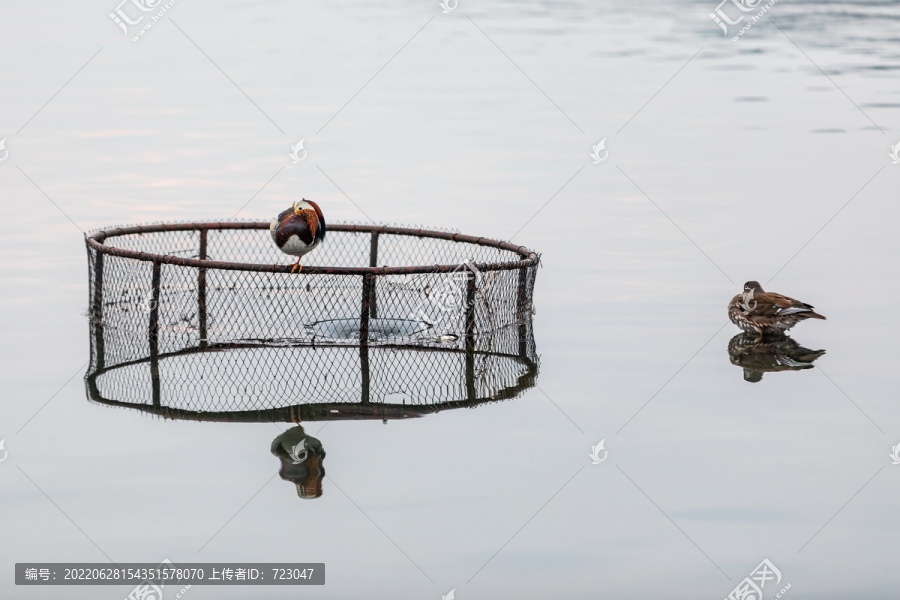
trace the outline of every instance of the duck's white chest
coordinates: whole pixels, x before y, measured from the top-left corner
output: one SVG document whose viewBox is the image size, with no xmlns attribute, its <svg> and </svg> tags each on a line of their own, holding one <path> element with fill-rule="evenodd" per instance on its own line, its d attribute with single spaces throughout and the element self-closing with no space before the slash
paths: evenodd
<svg viewBox="0 0 900 600">
<path fill-rule="evenodd" d="M 308 245 L 301 240 L 298 236 L 292 235 L 281 248 L 284 253 L 296 256 L 301 256 L 311 251 L 316 245 L 315 239 L 312 244 Z"/>
</svg>

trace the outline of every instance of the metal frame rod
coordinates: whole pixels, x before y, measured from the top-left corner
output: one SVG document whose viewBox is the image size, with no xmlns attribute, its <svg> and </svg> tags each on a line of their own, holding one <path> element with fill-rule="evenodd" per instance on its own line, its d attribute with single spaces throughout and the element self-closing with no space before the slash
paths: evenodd
<svg viewBox="0 0 900 600">
<path fill-rule="evenodd" d="M 369 266 L 373 268 L 377 267 L 378 255 L 379 232 L 372 232 L 371 236 L 370 251 L 370 262 Z M 371 285 L 369 301 L 370 305 L 370 315 L 372 319 L 377 318 L 377 308 L 376 285 Z"/>
<path fill-rule="evenodd" d="M 189 231 L 205 229 L 227 230 L 232 229 L 242 230 L 265 229 L 270 226 L 266 222 L 210 222 L 203 223 L 166 224 L 120 228 L 98 231 L 86 236 L 87 244 L 101 253 L 140 260 L 200 268 L 258 272 L 291 273 L 292 265 L 276 265 L 203 260 L 141 252 L 106 245 L 105 241 L 111 237 L 173 231 Z M 460 243 L 467 243 L 505 250 L 517 254 L 520 259 L 505 262 L 479 263 L 475 265 L 479 271 L 515 270 L 537 265 L 539 258 L 536 253 L 524 247 L 492 239 L 445 232 L 394 227 L 338 224 L 329 226 L 329 230 L 359 233 L 373 233 L 442 239 Z M 304 267 L 303 274 L 361 275 L 369 273 L 378 275 L 458 272 L 464 266 L 459 264 L 387 267 L 335 267 L 313 266 Z"/>
<path fill-rule="evenodd" d="M 360 317 L 359 339 L 360 343 L 361 381 L 361 402 L 366 403 L 370 402 L 370 380 L 369 357 L 369 334 L 370 312 L 370 299 L 372 290 L 374 287 L 374 275 L 370 274 L 363 275 L 362 296 L 362 301 Z"/>
<path fill-rule="evenodd" d="M 201 266 L 198 270 L 198 313 L 200 346 L 206 346 L 208 342 L 207 337 L 207 301 L 206 268 Z M 200 229 L 199 252 L 199 259 L 205 261 L 207 257 L 207 249 L 208 229 Z"/>
<path fill-rule="evenodd" d="M 94 264 L 94 272 L 92 296 L 91 301 L 90 316 L 95 337 L 96 355 L 96 368 L 101 369 L 105 367 L 105 347 L 103 329 L 103 290 L 104 268 L 104 257 L 101 253 L 89 250 L 89 255 L 93 254 Z"/>
<path fill-rule="evenodd" d="M 159 358 L 158 344 L 159 322 L 159 309 L 161 278 L 161 262 L 154 262 L 152 273 L 152 288 L 149 318 L 149 339 L 151 366 L 152 400 L 154 406 L 161 406 L 161 388 L 159 370 Z"/>
<path fill-rule="evenodd" d="M 467 268 L 466 289 L 465 324 L 465 328 L 466 336 L 471 338 L 475 333 L 476 323 L 475 314 L 476 278 L 476 273 Z"/>
</svg>

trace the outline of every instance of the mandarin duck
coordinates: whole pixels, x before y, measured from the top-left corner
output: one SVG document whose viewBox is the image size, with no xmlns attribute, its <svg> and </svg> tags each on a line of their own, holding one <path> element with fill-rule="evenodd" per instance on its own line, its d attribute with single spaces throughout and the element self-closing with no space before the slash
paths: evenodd
<svg viewBox="0 0 900 600">
<path fill-rule="evenodd" d="M 813 311 L 813 306 L 777 293 L 765 292 L 757 281 L 750 281 L 744 284 L 744 293 L 734 296 L 728 306 L 728 314 L 731 321 L 745 332 L 759 336 L 764 335 L 781 334 L 801 321 L 809 318 L 826 319 L 824 316 Z"/>
<path fill-rule="evenodd" d="M 326 232 L 326 224 L 321 210 L 317 204 L 304 198 L 297 202 L 290 208 L 283 211 L 270 222 L 270 231 L 273 241 L 280 250 L 286 254 L 297 257 L 297 261 L 290 272 L 299 272 L 302 268 L 300 261 L 303 256 L 313 250 L 324 240 Z"/>
</svg>

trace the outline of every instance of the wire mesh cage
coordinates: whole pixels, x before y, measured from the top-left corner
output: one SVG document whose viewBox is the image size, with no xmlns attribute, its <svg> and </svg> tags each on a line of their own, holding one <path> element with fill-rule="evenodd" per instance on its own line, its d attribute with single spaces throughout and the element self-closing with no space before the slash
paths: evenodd
<svg viewBox="0 0 900 600">
<path fill-rule="evenodd" d="M 538 366 L 531 323 L 533 289 L 539 256 L 532 251 L 503 242 L 453 233 L 384 226 L 330 225 L 327 242 L 306 258 L 302 271 L 294 274 L 270 239 L 266 222 L 168 224 L 99 230 L 87 236 L 90 285 L 91 359 L 86 379 L 88 398 L 107 404 L 137 408 L 167 417 L 212 420 L 311 420 L 353 418 L 399 418 L 514 397 L 534 384 Z"/>
<path fill-rule="evenodd" d="M 91 289 L 90 316 L 126 334 L 149 332 L 148 343 L 156 343 L 160 353 L 198 345 L 253 340 L 303 340 L 322 343 L 355 340 L 374 344 L 391 342 L 426 343 L 443 336 L 483 335 L 514 323 L 531 313 L 538 254 L 509 243 L 454 233 L 384 226 L 330 225 L 327 241 L 306 257 L 302 271 L 295 274 L 269 238 L 267 222 L 166 224 L 99 230 L 86 237 Z"/>
</svg>

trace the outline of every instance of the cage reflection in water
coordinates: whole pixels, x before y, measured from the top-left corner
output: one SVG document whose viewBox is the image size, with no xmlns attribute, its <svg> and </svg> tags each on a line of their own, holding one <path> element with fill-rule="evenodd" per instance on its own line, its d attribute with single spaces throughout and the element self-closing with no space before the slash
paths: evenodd
<svg viewBox="0 0 900 600">
<path fill-rule="evenodd" d="M 301 343 L 229 343 L 191 347 L 165 353 L 152 353 L 140 358 L 109 362 L 109 357 L 124 354 L 114 347 L 130 339 L 119 332 L 108 339 L 104 323 L 92 322 L 90 367 L 86 376 L 88 399 L 111 406 L 128 407 L 167 418 L 211 421 L 286 422 L 353 419 L 400 419 L 513 398 L 534 385 L 538 364 L 530 319 L 488 335 L 422 345 L 333 344 L 324 346 Z"/>
<path fill-rule="evenodd" d="M 457 408 L 467 408 L 514 398 L 535 385 L 539 365 L 532 330 L 531 318 L 488 335 L 436 342 L 430 346 L 357 344 L 317 346 L 307 344 L 237 343 L 198 346 L 110 363 L 109 357 L 124 354 L 114 346 L 130 339 L 119 332 L 107 339 L 105 324 L 91 320 L 91 361 L 85 380 L 88 400 L 109 406 L 129 408 L 164 418 L 219 422 L 291 422 L 296 425 L 274 439 L 270 450 L 280 461 L 279 476 L 295 484 L 300 498 L 321 497 L 325 451 L 321 442 L 306 433 L 299 422 L 357 419 L 406 419 Z"/>
</svg>

